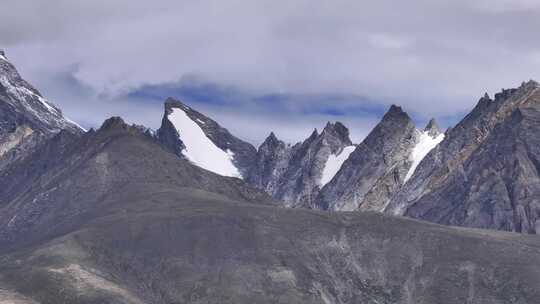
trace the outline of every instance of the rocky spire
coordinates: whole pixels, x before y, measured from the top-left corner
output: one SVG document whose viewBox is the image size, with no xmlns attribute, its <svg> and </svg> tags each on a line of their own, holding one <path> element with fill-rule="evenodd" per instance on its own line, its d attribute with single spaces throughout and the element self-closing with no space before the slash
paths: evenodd
<svg viewBox="0 0 540 304">
<path fill-rule="evenodd" d="M 255 165 L 252 170 L 248 181 L 253 185 L 264 190 L 275 198 L 284 202 L 287 207 L 311 207 L 321 185 L 324 170 L 330 157 L 335 158 L 348 148 L 347 157 L 351 152 L 352 143 L 349 137 L 349 130 L 340 122 L 328 122 L 321 133 L 315 128 L 307 139 L 292 146 L 287 145 L 272 133 L 268 136 L 258 149 Z"/>
<path fill-rule="evenodd" d="M 129 127 L 122 118 L 117 116 L 113 116 L 105 120 L 101 127 L 100 126 L 100 130 L 123 129 L 127 129 Z"/>
<path fill-rule="evenodd" d="M 327 123 L 321 134 L 322 135 L 330 135 L 339 139 L 343 144 L 348 145 L 352 145 L 352 141 L 350 140 L 349 133 L 349 129 L 346 127 L 340 122 L 330 123 L 332 122 L 327 122 Z"/>
<path fill-rule="evenodd" d="M 285 146 L 285 143 L 277 138 L 277 137 L 274 132 L 271 132 L 266 138 L 261 145 L 260 144 L 259 150 L 264 149 L 273 149 L 273 148 L 278 146 L 281 145 Z"/>
<path fill-rule="evenodd" d="M 431 137 L 435 137 L 441 134 L 440 128 L 439 127 L 435 119 L 433 117 L 428 123 L 424 129 L 425 132 L 429 132 L 428 133 Z"/>
<path fill-rule="evenodd" d="M 265 140 L 265 142 L 269 141 L 270 142 L 275 142 L 279 141 L 274 132 L 272 130 L 269 135 Z"/>
<path fill-rule="evenodd" d="M 358 209 L 365 210 L 382 210 L 395 191 L 401 186 L 411 164 L 409 158 L 411 152 L 417 141 L 418 133 L 412 119 L 398 106 L 392 105 L 378 124 L 350 155 L 330 182 L 322 188 L 316 200 L 316 206 L 322 209 L 338 211 L 349 211 Z"/>
<path fill-rule="evenodd" d="M 401 107 L 396 105 L 392 104 L 388 110 L 385 114 L 383 118 L 383 119 L 392 117 L 399 116 L 407 115 L 402 109 Z"/>
</svg>

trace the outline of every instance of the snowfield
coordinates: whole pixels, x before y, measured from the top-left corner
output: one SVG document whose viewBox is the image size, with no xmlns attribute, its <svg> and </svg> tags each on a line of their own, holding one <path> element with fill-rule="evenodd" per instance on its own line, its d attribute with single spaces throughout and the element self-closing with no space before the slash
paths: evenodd
<svg viewBox="0 0 540 304">
<path fill-rule="evenodd" d="M 241 174 L 233 163 L 233 158 L 234 154 L 230 151 L 224 151 L 217 147 L 206 135 L 196 122 L 195 122 L 181 109 L 177 108 L 173 108 L 172 113 L 168 115 L 169 121 L 173 124 L 186 148 L 181 152 L 187 159 L 198 166 L 218 174 L 225 176 L 237 177 L 241 178 Z"/>
<path fill-rule="evenodd" d="M 321 187 L 328 183 L 336 174 L 338 172 L 342 165 L 352 152 L 355 150 L 356 146 L 347 146 L 337 155 L 331 154 L 328 159 L 323 170 L 321 179 L 320 184 L 321 182 Z"/>
<path fill-rule="evenodd" d="M 414 173 L 417 167 L 424 157 L 444 139 L 444 133 L 439 134 L 437 137 L 431 137 L 428 131 L 421 132 L 419 143 L 418 142 L 411 153 L 410 157 L 412 161 L 412 164 L 405 178 L 404 183 L 407 182 Z"/>
</svg>

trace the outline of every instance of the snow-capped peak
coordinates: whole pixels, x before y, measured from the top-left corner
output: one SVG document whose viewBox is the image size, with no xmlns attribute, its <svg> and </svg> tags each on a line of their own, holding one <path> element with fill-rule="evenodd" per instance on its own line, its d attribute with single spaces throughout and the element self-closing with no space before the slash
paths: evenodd
<svg viewBox="0 0 540 304">
<path fill-rule="evenodd" d="M 174 107 L 171 111 L 167 118 L 172 123 L 185 146 L 182 153 L 187 159 L 196 165 L 213 172 L 224 176 L 241 177 L 240 172 L 233 162 L 234 153 L 229 150 L 225 151 L 216 146 L 207 136 L 198 124 L 188 116 L 182 108 Z"/>
<path fill-rule="evenodd" d="M 33 129 L 38 129 L 44 132 L 57 132 L 63 129 L 68 129 L 77 133 L 85 130 L 73 122 L 64 117 L 61 111 L 53 104 L 45 98 L 33 87 L 20 76 L 14 65 L 7 60 L 4 52 L 0 50 L 0 88 L 3 98 L 0 102 L 8 104 L 12 107 L 11 109 L 23 116 L 34 124 Z"/>
<path fill-rule="evenodd" d="M 39 101 L 42 106 L 48 111 L 54 114 L 58 114 L 59 111 L 57 109 L 50 105 L 48 101 L 40 95 L 23 86 L 19 86 L 11 83 L 7 76 L 0 76 L 0 84 L 4 86 L 7 90 L 10 93 L 14 96 L 19 100 L 25 100 L 27 96 L 29 96 Z"/>
<path fill-rule="evenodd" d="M 407 182 L 414 173 L 417 167 L 425 156 L 434 148 L 444 139 L 444 133 L 434 133 L 431 128 L 427 128 L 423 131 L 416 130 L 419 134 L 419 139 L 417 143 L 413 149 L 410 156 L 412 163 L 409 169 L 405 178 L 404 183 Z M 430 120 L 430 125 L 432 124 Z"/>
</svg>

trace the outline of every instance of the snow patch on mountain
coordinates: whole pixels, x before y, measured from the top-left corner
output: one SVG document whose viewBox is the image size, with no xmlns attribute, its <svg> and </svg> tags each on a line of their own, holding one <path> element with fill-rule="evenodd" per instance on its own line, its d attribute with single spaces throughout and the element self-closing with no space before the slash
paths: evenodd
<svg viewBox="0 0 540 304">
<path fill-rule="evenodd" d="M 23 86 L 18 86 L 11 83 L 9 79 L 5 76 L 0 76 L 0 84 L 6 88 L 9 94 L 11 94 L 16 100 L 26 102 L 27 97 L 36 99 L 50 112 L 55 115 L 59 114 L 58 110 L 49 104 L 49 103 L 46 99 L 27 88 Z M 32 109 L 32 113 L 36 111 Z"/>
<path fill-rule="evenodd" d="M 320 183 L 321 183 L 321 187 L 327 184 L 335 175 L 338 172 L 342 165 L 352 152 L 355 150 L 356 146 L 348 146 L 343 148 L 343 149 L 338 155 L 331 154 L 328 159 L 324 167 Z"/>
<path fill-rule="evenodd" d="M 195 122 L 181 109 L 177 108 L 173 108 L 171 113 L 168 116 L 169 121 L 173 124 L 186 148 L 181 153 L 191 162 L 205 169 L 221 175 L 241 178 L 240 172 L 233 163 L 233 158 L 234 154 L 230 150 L 224 151 L 217 147 L 206 135 L 199 125 Z"/>
<path fill-rule="evenodd" d="M 64 119 L 68 122 L 74 125 L 80 129 L 84 132 L 87 132 L 87 129 L 81 126 L 81 125 L 65 116 L 64 115 Z M 153 132 L 155 131 L 151 130 L 149 131 Z"/>
<path fill-rule="evenodd" d="M 413 149 L 410 156 L 412 163 L 411 167 L 409 169 L 405 178 L 404 183 L 408 181 L 408 180 L 414 173 L 417 167 L 425 156 L 434 148 L 444 139 L 444 134 L 442 133 L 434 137 L 430 136 L 429 131 L 417 131 L 421 133 L 419 137 L 419 141 Z"/>
</svg>

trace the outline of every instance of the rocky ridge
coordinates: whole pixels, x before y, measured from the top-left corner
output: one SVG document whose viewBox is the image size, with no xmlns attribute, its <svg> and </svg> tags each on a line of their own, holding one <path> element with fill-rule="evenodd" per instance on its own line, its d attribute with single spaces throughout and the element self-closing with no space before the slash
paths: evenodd
<svg viewBox="0 0 540 304">
<path fill-rule="evenodd" d="M 273 132 L 259 147 L 255 163 L 248 181 L 257 187 L 266 191 L 275 198 L 284 201 L 288 207 L 312 207 L 316 197 L 325 180 L 331 179 L 334 172 L 329 171 L 329 166 L 340 166 L 340 160 L 335 158 L 339 156 L 345 159 L 354 147 L 349 137 L 349 130 L 340 122 L 332 123 L 328 122 L 321 134 L 316 130 L 304 141 L 291 146 L 277 139 Z"/>
<path fill-rule="evenodd" d="M 355 150 L 343 164 L 338 172 L 330 182 L 322 188 L 317 198 L 317 206 L 322 210 L 344 211 L 361 210 L 382 211 L 394 194 L 404 183 L 410 168 L 413 164 L 412 154 L 414 149 L 421 140 L 422 132 L 418 131 L 409 116 L 400 107 L 392 105 L 382 120 Z M 429 137 L 440 135 L 436 124 L 432 119 L 425 129 Z"/>
<path fill-rule="evenodd" d="M 17 70 L 7 58 L 3 51 L 0 55 L 0 170 L 14 160 L 23 156 L 42 141 L 63 130 L 80 135 L 84 130 L 75 123 L 63 116 L 61 110 L 42 96 L 38 90 L 37 90 L 20 76 Z"/>
<path fill-rule="evenodd" d="M 487 95 L 481 98 L 472 112 L 448 132 L 444 140 L 422 162 L 411 179 L 393 199 L 386 211 L 396 214 L 400 214 L 445 224 L 533 233 L 538 233 L 538 204 L 535 197 L 539 187 L 538 176 L 537 128 L 537 121 L 540 117 L 538 110 L 540 102 L 540 88 L 536 82 L 530 81 L 515 89 L 504 90 L 492 100 Z"/>
</svg>

